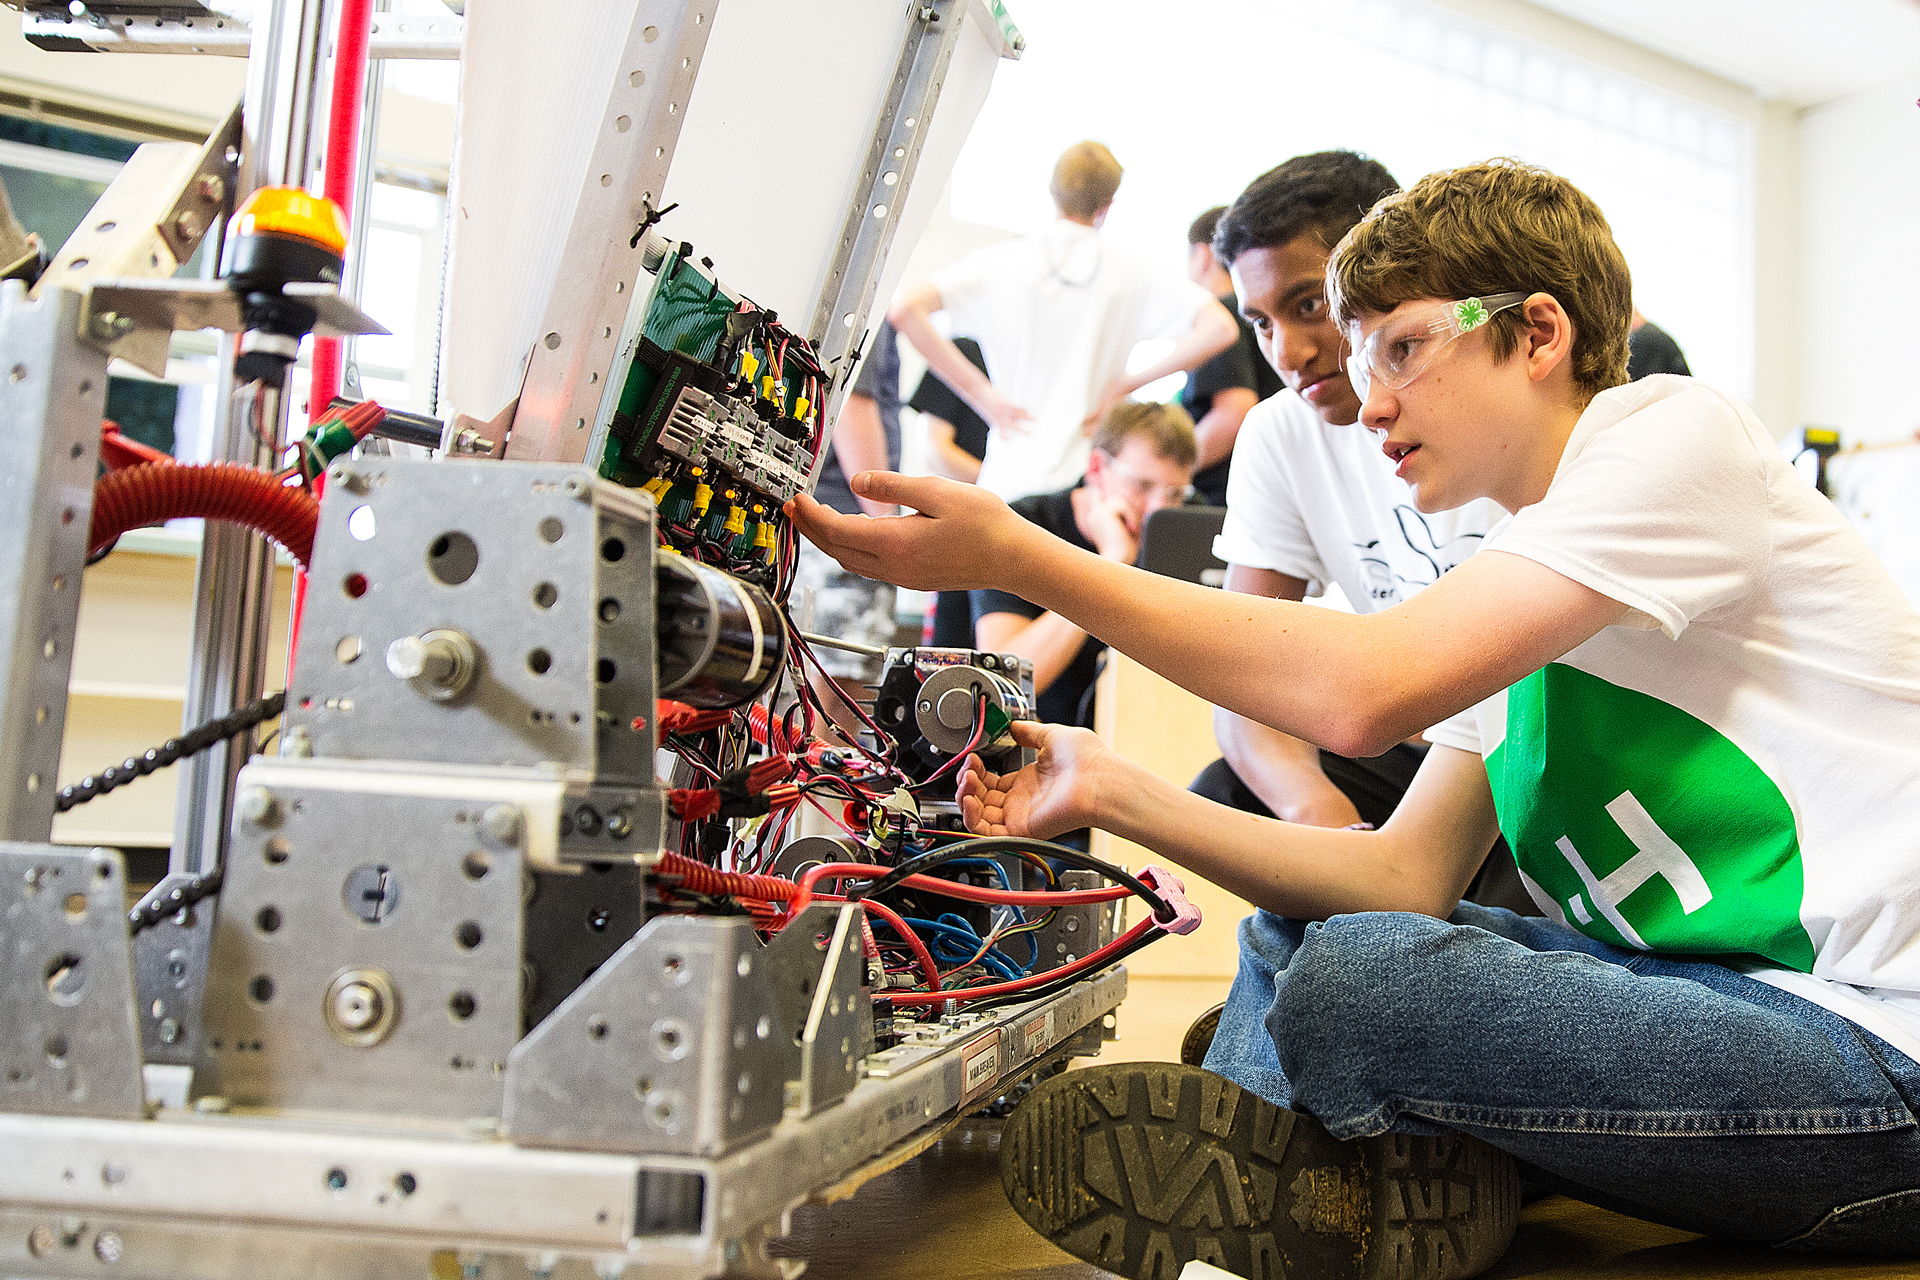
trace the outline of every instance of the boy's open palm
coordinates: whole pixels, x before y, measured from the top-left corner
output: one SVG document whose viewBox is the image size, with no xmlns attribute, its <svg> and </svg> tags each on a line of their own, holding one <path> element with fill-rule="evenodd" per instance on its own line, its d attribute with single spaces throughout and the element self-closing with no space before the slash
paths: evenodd
<svg viewBox="0 0 1920 1280">
<path fill-rule="evenodd" d="M 978 835 L 1048 838 L 1089 825 L 1097 807 L 1093 777 L 1099 758 L 1107 751 L 1091 730 L 1015 720 L 1009 730 L 1020 745 L 1039 749 L 1037 762 L 1015 772 L 998 774 L 987 771 L 978 755 L 969 758 L 957 793 L 968 828 Z"/>
</svg>

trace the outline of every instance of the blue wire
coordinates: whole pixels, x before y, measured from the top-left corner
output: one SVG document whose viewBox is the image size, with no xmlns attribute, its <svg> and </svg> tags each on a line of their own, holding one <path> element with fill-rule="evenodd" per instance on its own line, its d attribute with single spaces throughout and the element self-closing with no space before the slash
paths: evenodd
<svg viewBox="0 0 1920 1280">
<path fill-rule="evenodd" d="M 927 936 L 929 951 L 939 960 L 956 963 L 968 960 L 980 947 L 982 939 L 961 917 L 950 915 L 938 921 L 904 917 L 906 925 Z M 1026 971 L 996 947 L 988 950 L 981 958 L 981 962 L 998 975 L 1008 980 L 1026 976 Z M 891 922 L 876 919 L 873 926 L 892 928 Z"/>
</svg>

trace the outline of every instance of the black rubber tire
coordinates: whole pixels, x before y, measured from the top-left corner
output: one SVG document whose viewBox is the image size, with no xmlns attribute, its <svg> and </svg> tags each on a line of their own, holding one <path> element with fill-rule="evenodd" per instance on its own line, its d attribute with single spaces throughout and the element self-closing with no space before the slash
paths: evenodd
<svg viewBox="0 0 1920 1280">
<path fill-rule="evenodd" d="M 1511 1157 L 1465 1135 L 1426 1138 L 1391 1135 L 1351 1142 L 1336 1141 L 1311 1117 L 1274 1106 L 1219 1077 L 1184 1064 L 1108 1064 L 1063 1074 L 1038 1086 L 1009 1120 L 999 1148 L 1003 1187 L 1015 1211 L 1046 1238 L 1081 1259 L 1137 1280 L 1175 1280 L 1185 1263 L 1196 1258 L 1254 1280 L 1464 1280 L 1491 1265 L 1504 1251 L 1518 1222 L 1519 1182 Z"/>
</svg>

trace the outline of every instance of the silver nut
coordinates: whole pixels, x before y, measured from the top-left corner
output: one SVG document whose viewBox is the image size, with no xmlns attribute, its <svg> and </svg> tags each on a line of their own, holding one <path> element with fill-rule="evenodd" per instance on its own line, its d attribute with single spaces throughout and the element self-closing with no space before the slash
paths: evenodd
<svg viewBox="0 0 1920 1280">
<path fill-rule="evenodd" d="M 174 229 L 177 235 L 183 239 L 190 240 L 197 238 L 201 234 L 204 225 L 198 216 L 190 210 L 178 214 L 174 222 Z"/>
<path fill-rule="evenodd" d="M 488 807 L 481 817 L 480 828 L 484 836 L 499 845 L 512 846 L 518 841 L 521 830 L 521 814 L 516 806 L 500 803 Z"/>
<path fill-rule="evenodd" d="M 268 826 L 277 825 L 279 814 L 279 806 L 276 798 L 270 790 L 259 786 L 252 786 L 243 790 L 239 798 L 238 810 L 243 821 L 255 826 Z"/>
<path fill-rule="evenodd" d="M 207 202 L 217 204 L 225 200 L 226 192 L 226 183 L 220 174 L 207 174 L 200 178 L 197 185 L 197 192 L 201 199 Z"/>
</svg>

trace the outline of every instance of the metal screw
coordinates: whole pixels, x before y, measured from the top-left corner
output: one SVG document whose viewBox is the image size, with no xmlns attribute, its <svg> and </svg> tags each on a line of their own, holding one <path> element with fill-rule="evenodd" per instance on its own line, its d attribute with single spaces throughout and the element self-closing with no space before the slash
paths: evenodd
<svg viewBox="0 0 1920 1280">
<path fill-rule="evenodd" d="M 493 842 L 505 846 L 511 846 L 517 842 L 521 828 L 521 816 L 517 806 L 501 803 L 490 806 L 481 817 L 480 828 L 483 835 Z"/>
<path fill-rule="evenodd" d="M 197 191 L 201 199 L 210 203 L 218 204 L 225 200 L 226 186 L 224 179 L 219 174 L 208 174 L 201 177 L 197 185 Z"/>
<path fill-rule="evenodd" d="M 103 1231 L 96 1236 L 92 1250 L 101 1262 L 112 1264 L 121 1260 L 124 1251 L 122 1239 L 116 1232 Z"/>
<path fill-rule="evenodd" d="M 126 1179 L 126 1173 L 125 1168 L 111 1162 L 102 1166 L 101 1177 L 103 1184 L 110 1186 L 118 1185 Z"/>
<path fill-rule="evenodd" d="M 39 866 L 34 866 L 27 869 L 23 876 L 24 889 L 26 896 L 32 896 L 38 892 L 41 887 L 46 876 L 46 868 Z"/>
<path fill-rule="evenodd" d="M 269 789 L 259 786 L 250 786 L 242 791 L 238 807 L 240 815 L 245 822 L 257 826 L 276 826 L 279 815 L 277 799 Z"/>
<path fill-rule="evenodd" d="M 56 1244 L 56 1237 L 52 1228 L 43 1225 L 32 1228 L 28 1238 L 28 1248 L 33 1257 L 43 1257 L 52 1252 Z"/>
<path fill-rule="evenodd" d="M 550 1280 L 558 1264 L 559 1256 L 557 1252 L 547 1251 L 527 1258 L 527 1266 L 536 1280 Z"/>
<path fill-rule="evenodd" d="M 562 482 L 562 491 L 570 497 L 580 498 L 588 494 L 590 486 L 585 478 L 578 475 L 569 475 Z"/>
<path fill-rule="evenodd" d="M 170 1045 L 177 1043 L 181 1037 L 181 1027 L 178 1021 L 170 1016 L 160 1020 L 158 1027 L 158 1036 L 163 1043 Z"/>
<path fill-rule="evenodd" d="M 178 236 L 186 240 L 196 239 L 202 231 L 202 224 L 198 216 L 190 210 L 179 213 L 174 222 L 174 228 Z"/>
<path fill-rule="evenodd" d="M 136 322 L 130 317 L 124 316 L 112 311 L 102 311 L 91 318 L 89 329 L 92 336 L 98 341 L 112 341 L 125 336 L 133 330 Z"/>
<path fill-rule="evenodd" d="M 625 839 L 632 833 L 633 825 L 629 815 L 623 810 L 616 810 L 606 817 L 606 828 L 610 836 L 617 839 Z"/>
<path fill-rule="evenodd" d="M 281 754 L 283 758 L 310 758 L 313 754 L 313 745 L 309 730 L 303 725 L 296 725 L 289 733 L 283 736 Z"/>
</svg>

